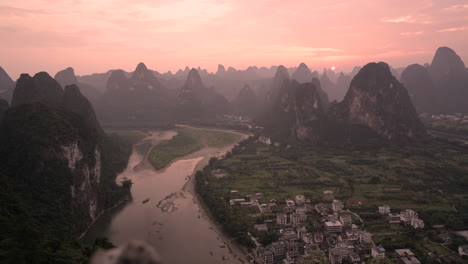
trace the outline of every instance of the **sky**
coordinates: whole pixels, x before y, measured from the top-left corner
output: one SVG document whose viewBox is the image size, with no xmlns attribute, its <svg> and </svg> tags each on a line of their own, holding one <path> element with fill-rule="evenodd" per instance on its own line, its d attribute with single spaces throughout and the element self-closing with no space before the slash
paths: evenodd
<svg viewBox="0 0 468 264">
<path fill-rule="evenodd" d="M 144 62 L 149 68 L 160 72 L 175 71 L 186 66 L 204 68 L 215 72 L 218 64 L 244 69 L 250 66 L 261 66 L 282 65 L 292 67 L 304 62 L 315 71 L 334 66 L 338 70 L 349 71 L 354 65 L 363 65 L 372 61 L 385 61 L 395 67 L 402 67 L 414 63 L 430 63 L 437 48 L 441 46 L 452 47 L 468 65 L 468 1 L 462 0 L 244 0 L 1 0 L 0 5 L 0 65 L 16 80 L 22 72 L 33 74 L 40 71 L 46 71 L 53 75 L 58 71 L 70 66 L 80 75 L 103 72 L 117 68 L 132 71 L 139 62 Z"/>
</svg>

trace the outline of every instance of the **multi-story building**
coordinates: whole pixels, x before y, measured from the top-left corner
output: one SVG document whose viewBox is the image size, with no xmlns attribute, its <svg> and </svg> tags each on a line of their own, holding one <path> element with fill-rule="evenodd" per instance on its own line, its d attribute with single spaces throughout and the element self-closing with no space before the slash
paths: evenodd
<svg viewBox="0 0 468 264">
<path fill-rule="evenodd" d="M 286 213 L 277 213 L 276 216 L 276 221 L 278 225 L 287 225 L 288 223 L 288 217 Z"/>
<path fill-rule="evenodd" d="M 301 222 L 300 220 L 300 216 L 296 213 L 295 212 L 290 214 L 289 215 L 289 224 L 296 226 L 297 225 Z"/>
<path fill-rule="evenodd" d="M 275 262 L 274 257 L 274 253 L 268 250 L 265 250 L 259 254 L 263 264 L 273 264 Z"/>
<path fill-rule="evenodd" d="M 332 221 L 334 222 L 329 221 L 327 222 L 325 222 L 325 228 L 328 233 L 340 233 L 342 232 L 342 228 L 343 226 L 341 222 L 337 221 Z"/>
<path fill-rule="evenodd" d="M 275 259 L 282 259 L 285 257 L 286 253 L 286 246 L 284 242 L 283 241 L 280 241 L 272 243 L 270 249 L 273 253 L 275 257 Z"/>
<path fill-rule="evenodd" d="M 380 206 L 378 207 L 379 213 L 383 215 L 387 215 L 391 213 L 391 209 L 389 205 L 385 204 L 386 205 Z"/>
<path fill-rule="evenodd" d="M 330 263 L 335 264 L 341 264 L 343 260 L 342 251 L 341 252 L 340 248 L 331 248 L 329 251 L 329 257 Z"/>
</svg>

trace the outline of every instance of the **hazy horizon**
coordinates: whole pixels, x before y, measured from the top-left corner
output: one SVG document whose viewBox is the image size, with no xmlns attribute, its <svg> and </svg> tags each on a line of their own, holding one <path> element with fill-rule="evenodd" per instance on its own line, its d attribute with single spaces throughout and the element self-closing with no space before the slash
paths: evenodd
<svg viewBox="0 0 468 264">
<path fill-rule="evenodd" d="M 313 71 L 335 66 L 337 71 L 350 71 L 353 66 L 362 66 L 371 61 L 384 61 L 395 67 L 404 67 L 413 63 L 430 63 L 437 47 L 447 46 L 455 50 L 464 61 L 468 61 L 467 39 L 468 25 L 468 3 L 459 0 L 439 1 L 422 0 L 412 1 L 392 1 L 388 0 L 373 2 L 363 0 L 341 1 L 302 1 L 287 2 L 273 0 L 249 1 L 209 0 L 146 1 L 109 0 L 96 2 L 83 0 L 63 1 L 58 0 L 22 1 L 5 0 L 0 7 L 1 32 L 4 41 L 0 44 L 1 65 L 15 81 L 24 72 L 32 74 L 43 70 L 53 74 L 70 66 L 74 68 L 78 76 L 99 73 L 118 68 L 133 72 L 138 62 L 144 62 L 149 68 L 159 72 L 176 71 L 186 66 L 199 67 L 215 73 L 218 64 L 243 70 L 249 66 L 266 67 L 283 64 L 288 67 L 295 67 L 304 61 Z"/>
</svg>

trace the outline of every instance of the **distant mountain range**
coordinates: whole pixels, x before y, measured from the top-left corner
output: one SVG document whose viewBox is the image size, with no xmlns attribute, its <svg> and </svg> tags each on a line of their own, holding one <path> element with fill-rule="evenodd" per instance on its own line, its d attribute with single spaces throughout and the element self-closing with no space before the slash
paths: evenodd
<svg viewBox="0 0 468 264">
<path fill-rule="evenodd" d="M 68 68 L 56 74 L 55 79 L 63 86 L 71 84 L 77 85 L 83 95 L 87 97 L 95 107 L 99 119 L 107 125 L 113 125 L 133 123 L 143 126 L 148 123 L 169 125 L 176 120 L 186 121 L 231 113 L 252 116 L 269 113 L 274 106 L 285 80 L 294 80 L 299 84 L 314 83 L 323 105 L 327 108 L 330 102 L 338 103 L 342 102 L 352 85 L 352 81 L 363 68 L 355 67 L 351 73 L 336 72 L 325 68 L 321 74 L 317 71 L 313 71 L 303 62 L 295 68 L 287 68 L 281 65 L 268 68 L 249 67 L 245 71 L 219 65 L 215 74 L 199 68 L 193 69 L 186 67 L 174 73 L 161 73 L 148 69 L 144 63 L 139 63 L 133 72 L 126 72 L 122 70 L 111 70 L 105 73 L 82 76 L 75 76 L 73 68 Z M 438 49 L 430 66 L 410 65 L 405 70 L 389 67 L 391 74 L 401 82 L 408 90 L 410 98 L 418 113 L 439 113 L 468 112 L 466 101 L 468 97 L 468 75 L 465 64 L 451 48 L 443 47 Z M 0 96 L 10 102 L 14 83 L 0 67 Z M 41 97 L 43 92 L 38 90 L 37 98 Z M 256 106 L 247 107 L 252 104 Z"/>
</svg>

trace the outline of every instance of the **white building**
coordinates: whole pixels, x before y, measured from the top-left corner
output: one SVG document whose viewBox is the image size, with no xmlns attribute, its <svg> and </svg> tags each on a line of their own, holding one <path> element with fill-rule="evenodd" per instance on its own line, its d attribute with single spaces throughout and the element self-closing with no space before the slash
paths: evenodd
<svg viewBox="0 0 468 264">
<path fill-rule="evenodd" d="M 416 218 L 412 218 L 411 221 L 411 226 L 415 228 L 416 229 L 420 228 L 423 229 L 424 227 L 424 221 L 422 219 Z"/>
<path fill-rule="evenodd" d="M 245 202 L 245 199 L 241 198 L 237 199 L 230 199 L 230 204 L 231 206 L 236 205 L 240 205 L 240 204 Z"/>
<path fill-rule="evenodd" d="M 387 205 L 380 206 L 378 207 L 379 213 L 383 215 L 387 215 L 391 213 L 391 209 L 389 205 L 385 204 Z"/>
<path fill-rule="evenodd" d="M 385 249 L 380 245 L 381 246 L 376 246 L 372 247 L 371 254 L 371 256 L 377 259 L 384 259 L 385 257 Z"/>
<path fill-rule="evenodd" d="M 459 255 L 462 256 L 468 256 L 468 245 L 462 245 L 464 246 L 459 246 L 458 249 Z"/>
<path fill-rule="evenodd" d="M 406 224 L 411 224 L 411 219 L 413 218 L 417 218 L 418 216 L 418 215 L 415 211 L 407 209 L 407 210 L 400 212 L 400 221 L 405 223 Z"/>
</svg>

